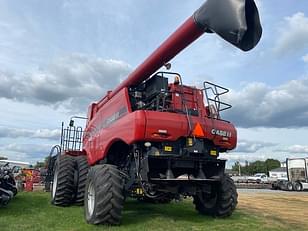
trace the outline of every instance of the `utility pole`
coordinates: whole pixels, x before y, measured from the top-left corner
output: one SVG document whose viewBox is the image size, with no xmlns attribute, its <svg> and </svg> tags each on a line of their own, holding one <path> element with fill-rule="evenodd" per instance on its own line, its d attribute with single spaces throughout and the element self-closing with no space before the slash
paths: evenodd
<svg viewBox="0 0 308 231">
<path fill-rule="evenodd" d="M 241 165 L 239 161 L 238 163 L 238 168 L 239 176 L 241 176 Z"/>
</svg>

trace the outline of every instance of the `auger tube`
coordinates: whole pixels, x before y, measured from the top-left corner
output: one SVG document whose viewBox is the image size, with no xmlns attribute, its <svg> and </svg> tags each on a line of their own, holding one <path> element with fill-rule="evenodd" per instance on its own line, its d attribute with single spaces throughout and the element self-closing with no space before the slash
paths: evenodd
<svg viewBox="0 0 308 231">
<path fill-rule="evenodd" d="M 261 38 L 262 28 L 260 23 L 258 10 L 255 4 L 254 0 L 208 0 L 172 34 L 141 64 L 118 86 L 98 103 L 100 107 L 123 88 L 136 85 L 147 79 L 160 68 L 193 42 L 206 32 L 211 33 L 215 33 L 227 41 L 243 51 L 247 51 L 255 47 Z"/>
</svg>

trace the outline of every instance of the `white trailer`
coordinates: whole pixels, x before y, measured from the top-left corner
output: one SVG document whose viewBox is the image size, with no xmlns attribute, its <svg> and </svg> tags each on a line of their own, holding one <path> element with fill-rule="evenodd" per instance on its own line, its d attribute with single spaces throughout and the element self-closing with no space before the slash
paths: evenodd
<svg viewBox="0 0 308 231">
<path fill-rule="evenodd" d="M 9 163 L 9 166 L 12 168 L 16 167 L 23 168 L 28 168 L 30 167 L 30 163 L 28 162 L 17 161 L 11 160 L 0 160 L 0 165 L 3 165 Z"/>
</svg>

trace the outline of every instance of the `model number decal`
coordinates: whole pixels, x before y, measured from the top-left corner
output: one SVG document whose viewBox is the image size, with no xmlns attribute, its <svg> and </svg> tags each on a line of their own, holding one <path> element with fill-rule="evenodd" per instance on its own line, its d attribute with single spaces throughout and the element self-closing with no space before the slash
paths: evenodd
<svg viewBox="0 0 308 231">
<path fill-rule="evenodd" d="M 212 129 L 211 132 L 213 135 L 218 135 L 223 137 L 227 137 L 231 138 L 232 134 L 231 136 L 231 132 L 223 130 L 216 129 Z"/>
<path fill-rule="evenodd" d="M 116 121 L 122 117 L 127 114 L 127 109 L 126 107 L 122 107 L 121 109 L 110 116 L 104 120 L 99 123 L 96 127 L 92 127 L 92 129 L 91 129 L 87 132 L 85 136 L 88 138 L 89 138 L 96 135 L 100 130 L 108 127 Z"/>
</svg>

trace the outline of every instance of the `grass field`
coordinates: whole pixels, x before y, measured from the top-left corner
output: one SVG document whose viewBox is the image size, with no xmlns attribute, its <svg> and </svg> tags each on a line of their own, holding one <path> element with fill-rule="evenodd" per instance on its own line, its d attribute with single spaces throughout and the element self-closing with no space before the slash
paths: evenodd
<svg viewBox="0 0 308 231">
<path fill-rule="evenodd" d="M 308 194 L 301 196 L 296 195 L 288 197 L 280 194 L 256 195 L 249 193 L 240 193 L 239 198 L 239 204 L 238 208 L 231 218 L 223 219 L 217 219 L 198 215 L 195 211 L 191 200 L 186 200 L 179 203 L 173 203 L 165 205 L 142 203 L 132 200 L 126 202 L 121 226 L 114 227 L 100 226 L 94 226 L 86 224 L 84 220 L 82 207 L 72 207 L 62 208 L 51 206 L 49 202 L 49 193 L 34 192 L 32 193 L 19 193 L 17 197 L 6 207 L 0 208 L 0 231 L 13 230 L 66 230 L 70 231 L 97 230 L 196 230 L 221 230 L 225 231 L 240 230 L 250 231 L 259 230 L 275 230 L 279 231 L 308 230 L 308 216 L 304 222 L 295 217 L 300 214 L 306 216 L 308 215 Z M 287 208 L 288 202 L 292 209 Z M 276 209 L 270 209 L 273 205 Z M 267 203 L 271 203 L 270 208 Z"/>
</svg>

